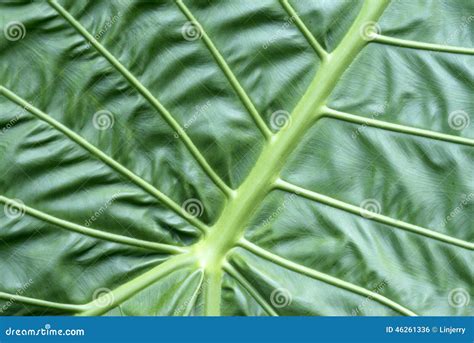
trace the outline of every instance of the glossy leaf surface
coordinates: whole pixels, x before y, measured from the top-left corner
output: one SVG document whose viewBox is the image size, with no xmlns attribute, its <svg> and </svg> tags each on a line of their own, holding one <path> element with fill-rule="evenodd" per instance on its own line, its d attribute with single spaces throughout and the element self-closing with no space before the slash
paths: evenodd
<svg viewBox="0 0 474 343">
<path fill-rule="evenodd" d="M 289 1 L 89 1 L 55 0 L 51 1 L 1 1 L 0 10 L 0 203 L 0 315 L 472 315 L 474 230 L 474 127 L 473 120 L 474 40 L 474 2 L 466 0 L 444 1 Z"/>
</svg>

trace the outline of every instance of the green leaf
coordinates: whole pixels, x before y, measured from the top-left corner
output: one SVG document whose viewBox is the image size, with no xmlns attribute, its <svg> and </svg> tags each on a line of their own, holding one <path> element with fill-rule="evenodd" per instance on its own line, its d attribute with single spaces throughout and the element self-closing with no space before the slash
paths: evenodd
<svg viewBox="0 0 474 343">
<path fill-rule="evenodd" d="M 366 0 L 362 1 L 298 1 L 93 1 L 56 0 L 0 3 L 0 58 L 4 63 L 0 73 L 0 237 L 0 314 L 14 315 L 472 315 L 474 181 L 473 177 L 474 143 L 472 87 L 474 79 L 473 1 L 463 0 L 444 2 Z"/>
</svg>

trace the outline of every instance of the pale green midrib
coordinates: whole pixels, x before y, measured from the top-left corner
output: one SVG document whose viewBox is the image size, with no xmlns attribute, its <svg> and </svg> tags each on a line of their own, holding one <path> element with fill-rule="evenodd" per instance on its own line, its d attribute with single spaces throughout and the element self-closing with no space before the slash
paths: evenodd
<svg viewBox="0 0 474 343">
<path fill-rule="evenodd" d="M 358 124 L 366 125 L 368 126 L 387 130 L 402 133 L 424 137 L 442 141 L 461 144 L 470 146 L 474 146 L 474 140 L 464 137 L 451 135 L 429 130 L 421 129 L 404 125 L 396 124 L 388 122 L 356 115 L 332 109 L 325 106 L 323 109 L 324 116 Z"/>
<path fill-rule="evenodd" d="M 401 47 L 416 49 L 426 50 L 440 52 L 444 52 L 470 55 L 474 55 L 474 48 L 469 48 L 454 46 L 440 44 L 436 44 L 417 41 L 401 39 L 387 36 L 379 34 L 374 34 L 373 42 Z"/>
<path fill-rule="evenodd" d="M 417 316 L 417 314 L 405 307 L 388 298 L 377 293 L 329 275 L 301 265 L 286 259 L 261 248 L 254 244 L 242 238 L 237 244 L 243 248 L 253 253 L 258 256 L 295 272 L 321 281 L 357 294 L 373 299 L 399 313 L 408 316 Z"/>
<path fill-rule="evenodd" d="M 388 4 L 388 0 L 374 3 L 366 1 L 363 6 L 358 16 L 338 47 L 334 50 L 320 66 L 313 80 L 302 98 L 295 108 L 291 117 L 291 125 L 281 130 L 267 142 L 253 168 L 245 180 L 236 191 L 234 196 L 229 199 L 219 218 L 209 231 L 209 235 L 194 247 L 206 270 L 213 288 L 221 289 L 222 265 L 228 252 L 235 246 L 243 234 L 245 226 L 256 209 L 272 188 L 287 158 L 307 131 L 311 128 L 315 121 L 315 114 L 320 113 L 329 95 L 334 88 L 338 80 L 357 55 L 367 43 L 359 33 L 360 27 L 367 22 L 376 21 Z M 220 315 L 220 291 L 206 308 L 205 315 Z"/>
<path fill-rule="evenodd" d="M 44 121 L 63 134 L 97 158 L 119 173 L 124 176 L 154 197 L 163 203 L 169 208 L 193 225 L 199 229 L 205 234 L 207 230 L 207 226 L 196 218 L 189 216 L 186 211 L 167 196 L 152 185 L 134 173 L 90 143 L 79 135 L 50 116 L 36 108 L 9 90 L 0 85 L 0 93 L 32 114 Z"/>
<path fill-rule="evenodd" d="M 320 44 L 304 23 L 297 13 L 288 1 L 289 0 L 279 0 L 282 6 L 290 16 L 292 18 L 296 21 L 296 25 L 307 40 L 320 59 L 323 61 L 327 59 L 328 54 L 325 50 Z"/>
<path fill-rule="evenodd" d="M 50 215 L 44 212 L 16 202 L 15 200 L 0 195 L 0 203 L 7 204 L 16 204 L 16 208 L 38 219 L 60 227 L 70 231 L 107 241 L 123 244 L 151 250 L 163 253 L 178 254 L 187 252 L 187 249 L 176 246 L 137 239 L 90 228 L 62 219 Z"/>
<path fill-rule="evenodd" d="M 16 302 L 29 305 L 44 307 L 71 312 L 80 312 L 84 311 L 88 309 L 87 305 L 80 305 L 61 303 L 53 302 L 34 298 L 23 296 L 16 294 L 12 294 L 4 292 L 0 292 L 0 299 L 4 300 L 8 302 L 14 303 Z"/>
<path fill-rule="evenodd" d="M 279 179 L 275 184 L 276 188 L 287 192 L 291 192 L 311 200 L 360 216 L 366 219 L 375 221 L 433 239 L 449 244 L 474 251 L 474 243 L 460 239 L 425 228 L 389 217 L 384 215 L 371 212 L 357 206 L 349 204 L 339 200 L 314 192 Z"/>
<path fill-rule="evenodd" d="M 167 275 L 184 267 L 194 265 L 196 261 L 194 256 L 189 253 L 178 255 L 164 262 L 159 265 L 108 293 L 83 306 L 87 306 L 87 310 L 77 314 L 80 316 L 94 316 L 101 315 L 121 304 L 142 290 L 148 287 Z"/>
<path fill-rule="evenodd" d="M 194 144 L 186 132 L 163 105 L 158 101 L 148 89 L 103 46 L 72 16 L 60 5 L 54 0 L 48 0 L 52 7 L 68 22 L 91 44 L 101 53 L 103 57 L 107 59 L 138 91 L 162 116 L 165 120 L 176 132 L 183 141 L 187 148 L 196 160 L 203 170 L 222 192 L 228 197 L 232 193 L 232 189 L 222 180 L 208 163 L 199 150 Z"/>
<path fill-rule="evenodd" d="M 251 100 L 250 97 L 241 85 L 223 57 L 210 38 L 207 33 L 184 3 L 180 0 L 177 0 L 176 3 L 184 15 L 192 22 L 196 23 L 200 29 L 205 45 L 207 46 L 213 57 L 225 75 L 235 91 L 250 114 L 263 136 L 268 140 L 273 134 L 263 120 L 261 116 Z"/>
<path fill-rule="evenodd" d="M 208 266 L 205 270 L 205 286 L 203 294 L 204 298 L 204 311 L 205 315 L 210 316 L 216 316 L 220 315 L 220 302 L 222 290 L 221 285 L 222 278 L 223 274 L 223 270 L 217 264 L 210 269 Z"/>
<path fill-rule="evenodd" d="M 245 278 L 245 277 L 240 274 L 232 265 L 228 263 L 224 263 L 223 268 L 226 272 L 240 283 L 243 287 L 268 314 L 272 316 L 278 316 L 278 314 L 273 308 L 259 293 Z"/>
</svg>

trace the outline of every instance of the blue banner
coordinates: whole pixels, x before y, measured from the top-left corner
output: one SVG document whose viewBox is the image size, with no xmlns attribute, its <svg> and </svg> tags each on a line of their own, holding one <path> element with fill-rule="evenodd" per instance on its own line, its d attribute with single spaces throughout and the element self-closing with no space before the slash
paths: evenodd
<svg viewBox="0 0 474 343">
<path fill-rule="evenodd" d="M 186 342 L 289 342 L 420 342 L 474 342 L 473 330 L 474 322 L 473 317 L 281 317 L 277 318 L 225 317 L 214 318 L 196 317 L 182 318 L 172 317 L 0 317 L 0 343 L 17 342 L 151 342 L 157 343 Z"/>
</svg>

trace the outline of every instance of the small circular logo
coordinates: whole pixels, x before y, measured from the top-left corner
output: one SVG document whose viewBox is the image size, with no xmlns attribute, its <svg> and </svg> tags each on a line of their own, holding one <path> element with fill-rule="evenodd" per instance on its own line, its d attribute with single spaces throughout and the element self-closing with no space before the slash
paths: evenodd
<svg viewBox="0 0 474 343">
<path fill-rule="evenodd" d="M 114 126 L 114 115 L 109 111 L 105 110 L 101 110 L 101 111 L 96 112 L 93 117 L 93 125 L 96 129 L 101 130 L 106 130 Z"/>
<path fill-rule="evenodd" d="M 17 41 L 23 39 L 26 35 L 26 29 L 24 25 L 21 22 L 17 21 L 10 21 L 4 28 L 4 34 L 7 40 L 12 41 Z"/>
<path fill-rule="evenodd" d="M 464 129 L 470 125 L 470 118 L 467 112 L 461 110 L 458 110 L 451 112 L 448 117 L 448 124 L 451 128 L 455 130 L 460 131 Z"/>
<path fill-rule="evenodd" d="M 365 199 L 360 205 L 360 214 L 362 217 L 369 218 L 373 218 L 376 214 L 380 214 L 381 212 L 381 206 L 379 202 L 375 199 Z"/>
<path fill-rule="evenodd" d="M 290 113 L 284 110 L 277 110 L 271 114 L 270 121 L 270 125 L 272 129 L 276 131 L 284 129 L 290 126 L 291 124 L 291 118 Z"/>
<path fill-rule="evenodd" d="M 194 218 L 199 217 L 203 214 L 204 210 L 204 206 L 200 200 L 193 198 L 189 198 L 191 199 L 187 199 L 182 205 L 182 208 L 186 213 L 189 217 L 193 217 Z"/>
<path fill-rule="evenodd" d="M 468 292 L 463 288 L 458 288 L 451 290 L 448 295 L 448 301 L 449 305 L 456 308 L 463 307 L 468 305 L 470 301 L 470 296 Z"/>
<path fill-rule="evenodd" d="M 181 33 L 184 39 L 188 41 L 194 41 L 200 39 L 202 36 L 202 30 L 201 26 L 197 23 L 190 21 L 188 21 L 183 25 L 181 29 Z"/>
<path fill-rule="evenodd" d="M 106 307 L 111 306 L 114 302 L 115 298 L 114 295 L 110 289 L 106 288 L 99 288 L 94 292 L 93 296 L 93 300 L 101 307 Z"/>
<path fill-rule="evenodd" d="M 278 308 L 282 308 L 287 306 L 291 304 L 292 300 L 292 298 L 291 294 L 287 289 L 283 288 L 277 288 L 272 291 L 270 298 L 270 300 L 273 306 Z"/>
<path fill-rule="evenodd" d="M 7 217 L 13 219 L 17 219 L 23 217 L 25 213 L 26 209 L 26 207 L 22 201 L 18 199 L 12 199 L 14 200 L 9 200 L 5 202 L 4 207 L 4 212 Z"/>
<path fill-rule="evenodd" d="M 381 33 L 381 29 L 378 23 L 377 23 L 373 21 L 370 21 L 365 23 L 365 24 L 361 26 L 359 31 L 360 35 L 364 40 L 369 41 L 373 40 L 375 39 L 377 35 Z"/>
</svg>

